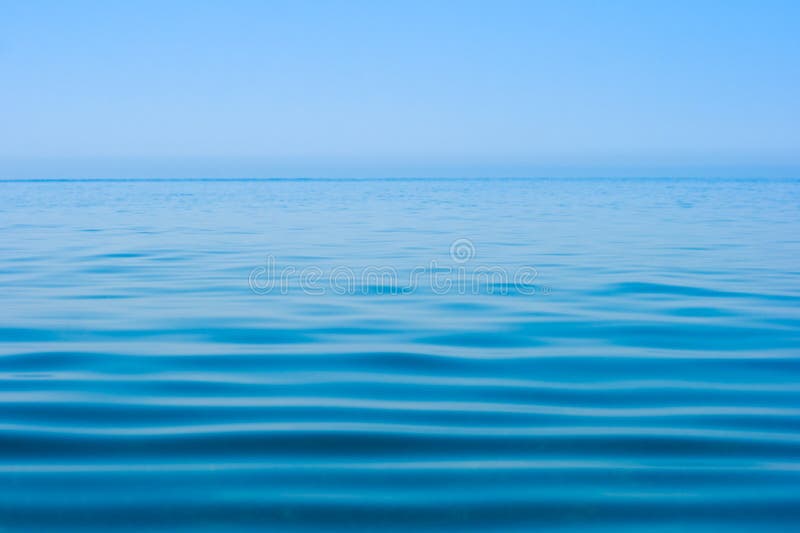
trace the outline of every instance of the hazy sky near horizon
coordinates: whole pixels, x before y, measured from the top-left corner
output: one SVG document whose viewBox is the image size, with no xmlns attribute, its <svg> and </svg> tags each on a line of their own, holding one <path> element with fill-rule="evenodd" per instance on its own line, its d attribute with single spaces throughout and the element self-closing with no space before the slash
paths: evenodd
<svg viewBox="0 0 800 533">
<path fill-rule="evenodd" d="M 217 160 L 217 172 L 226 173 L 224 161 L 240 161 L 240 175 L 379 173 L 382 166 L 399 174 L 448 174 L 471 168 L 477 174 L 526 174 L 549 168 L 645 168 L 659 175 L 671 169 L 749 169 L 746 173 L 791 173 L 800 167 L 800 1 L 631 1 L 367 2 L 169 1 L 106 2 L 4 1 L 0 22 L 0 177 L 100 174 L 202 174 L 202 160 Z"/>
</svg>

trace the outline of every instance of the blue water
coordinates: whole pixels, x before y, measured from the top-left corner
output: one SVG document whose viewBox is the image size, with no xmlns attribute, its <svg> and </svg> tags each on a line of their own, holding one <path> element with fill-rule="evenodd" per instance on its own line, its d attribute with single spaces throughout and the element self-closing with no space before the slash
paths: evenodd
<svg viewBox="0 0 800 533">
<path fill-rule="evenodd" d="M 0 183 L 0 531 L 530 531 L 536 528 L 571 530 L 798 530 L 800 526 L 800 181 L 754 180 L 376 180 L 171 181 L 21 181 Z"/>
</svg>

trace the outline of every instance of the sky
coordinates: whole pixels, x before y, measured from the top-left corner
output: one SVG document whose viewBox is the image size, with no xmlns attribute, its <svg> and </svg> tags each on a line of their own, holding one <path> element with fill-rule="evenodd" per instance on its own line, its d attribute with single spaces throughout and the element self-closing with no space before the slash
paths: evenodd
<svg viewBox="0 0 800 533">
<path fill-rule="evenodd" d="M 800 2 L 792 1 L 454 1 L 139 1 L 135 2 L 0 0 L 0 178 L 101 177 L 154 177 L 585 176 L 604 175 L 800 177 Z"/>
</svg>

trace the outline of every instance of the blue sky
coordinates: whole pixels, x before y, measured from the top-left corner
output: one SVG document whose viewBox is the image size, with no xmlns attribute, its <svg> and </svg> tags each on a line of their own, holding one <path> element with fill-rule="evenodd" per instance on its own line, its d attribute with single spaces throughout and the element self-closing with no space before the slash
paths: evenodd
<svg viewBox="0 0 800 533">
<path fill-rule="evenodd" d="M 149 2 L 54 2 L 4 1 L 0 27 L 0 177 L 206 177 L 454 175 L 800 175 L 800 2 L 761 1 L 343 2 L 191 1 Z"/>
</svg>

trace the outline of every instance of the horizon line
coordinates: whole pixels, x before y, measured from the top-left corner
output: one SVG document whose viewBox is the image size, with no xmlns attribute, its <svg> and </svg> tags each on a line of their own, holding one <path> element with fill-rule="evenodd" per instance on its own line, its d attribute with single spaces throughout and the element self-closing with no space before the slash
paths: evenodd
<svg viewBox="0 0 800 533">
<path fill-rule="evenodd" d="M 8 178 L 0 177 L 0 182 L 12 183 L 59 182 L 265 182 L 269 181 L 288 182 L 315 181 L 492 181 L 575 180 L 593 181 L 598 180 L 701 180 L 720 181 L 791 181 L 800 180 L 800 175 L 792 176 L 688 176 L 684 175 L 634 176 L 616 176 L 612 175 L 602 176 L 561 176 L 534 175 L 530 176 L 414 176 L 376 176 L 354 177 L 318 176 L 290 177 L 286 176 L 262 177 L 133 177 L 129 178 L 117 177 L 88 178 L 66 177 L 24 178 Z"/>
</svg>

